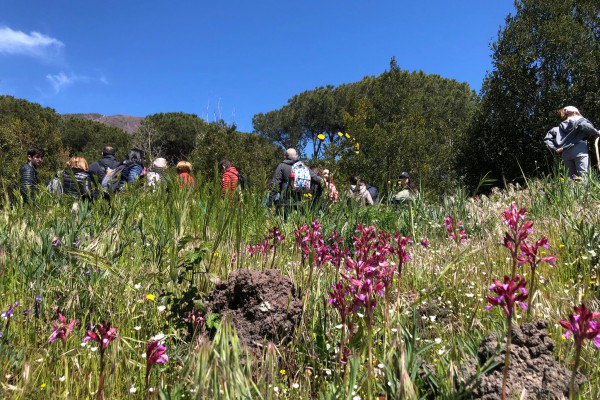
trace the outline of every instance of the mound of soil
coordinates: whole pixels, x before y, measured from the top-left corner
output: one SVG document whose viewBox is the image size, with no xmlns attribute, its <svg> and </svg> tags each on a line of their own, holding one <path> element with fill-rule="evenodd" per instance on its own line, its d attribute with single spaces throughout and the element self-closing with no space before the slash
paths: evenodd
<svg viewBox="0 0 600 400">
<path fill-rule="evenodd" d="M 229 317 L 236 330 L 241 342 L 249 346 L 262 345 L 265 339 L 276 344 L 282 343 L 291 339 L 294 329 L 300 323 L 302 312 L 302 301 L 297 297 L 292 283 L 290 279 L 281 275 L 279 271 L 274 269 L 262 270 L 240 270 L 231 271 L 227 281 L 216 286 L 208 296 L 206 303 L 209 312 L 216 313 L 223 318 Z"/>
<path fill-rule="evenodd" d="M 538 321 L 517 326 L 513 326 L 510 363 L 507 387 L 507 394 L 508 398 L 519 397 L 525 390 L 527 399 L 554 399 L 568 397 L 569 386 L 571 371 L 557 363 L 552 356 L 555 345 L 552 339 L 548 336 L 546 321 Z M 490 334 L 483 341 L 478 351 L 478 364 L 483 365 L 491 359 L 500 364 L 485 375 L 480 377 L 475 384 L 472 393 L 474 399 L 495 400 L 501 398 L 504 362 L 506 347 L 503 339 L 498 352 L 499 341 L 495 334 Z M 475 360 L 471 360 L 465 370 L 470 371 L 463 375 L 468 377 L 466 382 L 473 381 L 475 374 Z M 576 379 L 578 385 L 584 383 L 585 379 L 580 373 Z"/>
</svg>

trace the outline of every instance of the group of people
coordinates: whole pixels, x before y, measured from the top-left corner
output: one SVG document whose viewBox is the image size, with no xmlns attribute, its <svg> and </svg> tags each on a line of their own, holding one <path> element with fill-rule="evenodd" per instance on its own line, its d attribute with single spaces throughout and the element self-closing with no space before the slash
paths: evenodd
<svg viewBox="0 0 600 400">
<path fill-rule="evenodd" d="M 169 163 L 163 158 L 156 158 L 147 171 L 143 152 L 138 149 L 131 149 L 124 160 L 116 159 L 114 147 L 107 146 L 102 149 L 102 158 L 89 165 L 85 158 L 76 155 L 69 159 L 64 170 L 58 172 L 47 186 L 50 191 L 71 196 L 75 198 L 92 199 L 110 192 L 117 192 L 122 190 L 124 186 L 145 179 L 148 185 L 154 190 L 163 184 L 168 191 L 168 181 L 164 175 Z M 286 149 L 284 160 L 279 163 L 270 184 L 269 203 L 280 207 L 297 205 L 308 195 L 312 198 L 313 204 L 322 199 L 332 203 L 340 202 L 340 196 L 329 169 L 309 168 L 299 158 L 295 148 Z M 548 131 L 544 138 L 544 142 L 549 150 L 561 157 L 570 177 L 574 179 L 584 179 L 589 169 L 588 140 L 600 137 L 600 132 L 573 106 L 567 106 L 559 111 L 561 123 Z M 28 160 L 20 169 L 20 192 L 26 204 L 34 200 L 39 186 L 37 170 L 43 161 L 44 152 L 41 148 L 33 147 L 27 153 Z M 347 201 L 355 201 L 362 205 L 376 205 L 379 201 L 379 194 L 376 188 L 368 184 L 357 176 L 352 176 L 349 181 L 350 187 L 346 194 Z M 218 166 L 222 176 L 221 186 L 223 198 L 234 191 L 243 178 L 230 160 L 222 160 Z M 416 191 L 407 172 L 402 172 L 398 178 L 399 192 L 391 196 L 391 203 L 399 204 L 415 197 Z M 180 187 L 195 186 L 196 181 L 192 174 L 192 165 L 187 161 L 181 161 L 176 164 Z"/>
<path fill-rule="evenodd" d="M 138 149 L 131 149 L 124 160 L 117 159 L 115 155 L 115 149 L 109 145 L 102 149 L 102 158 L 88 166 L 87 160 L 79 156 L 70 157 L 64 170 L 58 172 L 47 185 L 49 191 L 58 195 L 67 195 L 77 198 L 91 200 L 109 193 L 122 191 L 126 184 L 132 184 L 146 180 L 147 184 L 155 190 L 162 184 L 168 190 L 168 181 L 164 175 L 168 165 L 165 158 L 156 158 L 149 169 L 145 167 L 144 153 Z M 20 168 L 20 192 L 25 204 L 34 201 L 40 185 L 37 170 L 43 161 L 44 151 L 37 147 L 32 147 L 27 152 L 28 161 Z M 196 186 L 196 179 L 191 175 L 192 165 L 187 161 L 181 161 L 176 165 L 180 187 Z"/>
<path fill-rule="evenodd" d="M 290 148 L 286 150 L 284 160 L 279 163 L 270 184 L 269 204 L 273 204 L 283 211 L 294 209 L 302 202 L 303 198 L 309 194 L 313 204 L 319 204 L 336 203 L 340 201 L 340 194 L 334 182 L 330 170 L 326 168 L 320 169 L 315 167 L 307 168 L 301 160 L 300 161 L 296 149 Z M 360 205 L 371 206 L 375 205 L 380 201 L 378 189 L 356 176 L 352 176 L 349 180 L 349 189 L 345 194 L 348 202 L 355 202 Z M 410 179 L 410 175 L 406 172 L 402 172 L 398 179 L 399 191 L 391 199 L 392 204 L 400 204 L 414 198 L 418 194 Z M 309 185 L 297 184 L 298 179 L 311 181 Z M 302 172 L 302 168 L 306 168 L 306 173 Z M 306 178 L 297 176 L 306 174 Z"/>
</svg>

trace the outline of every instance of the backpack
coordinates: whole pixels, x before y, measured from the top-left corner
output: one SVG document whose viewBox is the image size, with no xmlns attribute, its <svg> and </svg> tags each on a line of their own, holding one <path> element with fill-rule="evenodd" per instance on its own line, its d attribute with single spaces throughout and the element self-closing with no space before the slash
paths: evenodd
<svg viewBox="0 0 600 400">
<path fill-rule="evenodd" d="M 298 161 L 293 164 L 290 177 L 293 177 L 292 191 L 305 192 L 310 191 L 311 185 L 311 179 L 310 170 L 302 161 Z"/>
<path fill-rule="evenodd" d="M 121 179 L 123 172 L 128 165 L 122 164 L 116 168 L 107 172 L 102 181 L 101 185 L 104 191 L 109 193 L 113 193 L 122 191 L 124 184 Z"/>
<path fill-rule="evenodd" d="M 53 194 L 59 197 L 61 196 L 63 192 L 63 188 L 61 179 L 60 178 L 57 174 L 53 179 L 49 181 L 46 187 L 49 193 Z"/>
<path fill-rule="evenodd" d="M 377 188 L 374 188 L 376 187 L 370 185 L 366 185 L 367 189 L 367 190 L 370 194 L 374 204 L 378 204 L 379 200 L 379 194 Z"/>
<path fill-rule="evenodd" d="M 243 174 L 239 173 L 234 173 L 237 177 L 238 178 L 236 188 L 238 188 L 242 190 L 246 190 L 249 189 L 252 184 L 249 178 L 245 177 Z"/>
</svg>

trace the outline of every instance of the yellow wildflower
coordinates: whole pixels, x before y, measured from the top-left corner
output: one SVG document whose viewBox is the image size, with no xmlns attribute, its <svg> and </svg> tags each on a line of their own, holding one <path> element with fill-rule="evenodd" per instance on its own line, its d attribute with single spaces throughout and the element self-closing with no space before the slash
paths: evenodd
<svg viewBox="0 0 600 400">
<path fill-rule="evenodd" d="M 280 375 L 282 375 L 282 376 L 286 375 L 286 373 L 285 369 L 281 369 L 280 371 Z"/>
<path fill-rule="evenodd" d="M 146 294 L 145 297 L 145 299 L 152 301 L 156 300 L 155 299 L 155 295 L 151 294 Z"/>
<path fill-rule="evenodd" d="M 317 135 L 317 138 L 320 140 L 325 140 L 325 135 L 321 133 L 322 134 Z"/>
</svg>

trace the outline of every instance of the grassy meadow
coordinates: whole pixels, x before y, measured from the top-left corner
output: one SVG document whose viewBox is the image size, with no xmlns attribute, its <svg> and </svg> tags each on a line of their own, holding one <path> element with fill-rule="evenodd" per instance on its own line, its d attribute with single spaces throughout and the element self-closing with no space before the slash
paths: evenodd
<svg viewBox="0 0 600 400">
<path fill-rule="evenodd" d="M 504 338 L 507 322 L 500 308 L 486 309 L 492 279 L 501 279 L 513 269 L 510 251 L 501 244 L 507 228 L 501 215 L 514 201 L 534 223 L 531 241 L 547 236 L 549 248 L 542 251 L 559 257 L 554 266 L 542 262 L 536 269 L 536 286 L 529 311 L 516 310 L 515 324 L 540 318 L 549 322 L 550 334 L 556 343 L 555 360 L 571 369 L 575 354 L 573 341 L 563 340 L 560 322 L 582 301 L 593 311 L 600 311 L 600 182 L 594 177 L 584 184 L 556 178 L 531 181 L 526 188 L 514 188 L 471 199 L 461 190 L 442 200 L 429 199 L 425 192 L 417 201 L 396 208 L 383 204 L 369 208 L 333 204 L 323 209 L 292 213 L 286 221 L 264 205 L 263 193 L 245 191 L 237 201 L 222 200 L 217 181 L 200 181 L 196 190 L 173 188 L 170 192 L 133 188 L 111 199 L 74 205 L 71 198 L 56 199 L 44 192 L 35 206 L 9 205 L 7 194 L 0 212 L 0 310 L 6 313 L 0 321 L 0 399 L 96 399 L 101 379 L 106 399 L 287 399 L 460 398 L 469 396 L 455 377 L 467 356 L 475 356 L 482 337 L 495 331 Z M 203 314 L 203 297 L 235 268 L 259 269 L 272 267 L 291 279 L 305 304 L 302 319 L 290 342 L 277 346 L 267 343 L 250 352 L 241 345 L 229 320 Z M 340 266 L 314 258 L 315 248 L 304 250 L 296 244 L 295 230 L 318 219 L 325 241 L 336 230 L 350 259 L 357 257 L 353 240 L 358 225 L 393 234 L 409 239 L 404 260 L 389 252 L 389 269 L 402 264 L 402 272 L 388 277 L 382 298 L 376 288 L 367 297 L 368 307 L 348 308 L 343 322 L 339 310 L 330 303 L 332 285 L 341 280 L 349 264 L 342 261 Z M 579 369 L 590 380 L 580 388 L 580 398 L 600 398 L 600 368 L 597 349 L 588 341 L 583 347 Z M 263 241 L 275 226 L 286 238 L 263 254 L 250 255 L 246 247 Z M 118 329 L 108 342 L 84 341 L 91 324 L 97 328 L 106 321 Z M 166 347 L 167 361 L 148 368 L 147 343 L 156 338 Z M 444 219 L 449 216 L 462 221 L 467 240 L 450 238 Z M 54 328 L 66 325 L 58 320 L 58 311 L 68 323 L 76 318 L 71 333 L 49 343 Z M 446 311 L 448 318 L 420 313 L 424 301 Z M 525 264 L 516 270 L 528 280 L 531 270 Z M 427 373 L 420 372 L 422 362 L 434 367 Z M 191 315 L 203 322 L 190 329 Z M 212 341 L 199 333 L 209 329 Z"/>
</svg>

